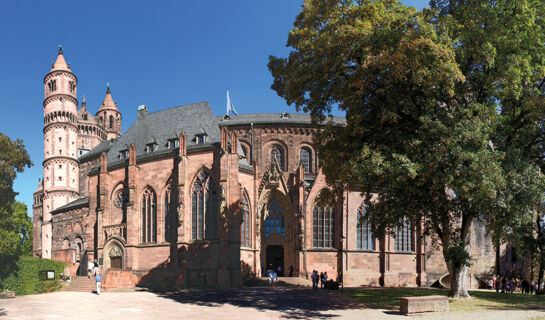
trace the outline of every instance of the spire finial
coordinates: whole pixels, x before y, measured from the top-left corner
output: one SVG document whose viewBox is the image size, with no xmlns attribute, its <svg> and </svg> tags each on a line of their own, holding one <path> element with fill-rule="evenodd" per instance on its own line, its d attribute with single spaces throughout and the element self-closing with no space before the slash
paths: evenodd
<svg viewBox="0 0 545 320">
<path fill-rule="evenodd" d="M 110 93 L 110 83 L 109 82 L 105 85 L 107 85 L 107 93 Z"/>
<path fill-rule="evenodd" d="M 82 97 L 82 102 L 85 103 L 86 103 L 86 98 L 84 94 Z"/>
<path fill-rule="evenodd" d="M 62 44 L 59 44 L 58 47 L 59 51 L 58 52 L 59 54 L 63 54 L 62 48 L 63 48 Z"/>
</svg>

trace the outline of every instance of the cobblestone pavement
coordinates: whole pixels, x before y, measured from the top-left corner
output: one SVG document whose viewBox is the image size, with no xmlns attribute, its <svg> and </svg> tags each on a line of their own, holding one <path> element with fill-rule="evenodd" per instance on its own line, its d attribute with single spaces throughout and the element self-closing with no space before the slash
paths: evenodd
<svg viewBox="0 0 545 320">
<path fill-rule="evenodd" d="M 237 290 L 209 290 L 203 291 L 189 290 L 173 293 L 156 293 L 143 291 L 127 292 L 106 292 L 99 295 L 77 292 L 59 292 L 37 295 L 30 295 L 7 300 L 0 300 L 0 319 L 121 319 L 125 320 L 148 319 L 234 319 L 238 320 L 249 319 L 253 320 L 270 319 L 410 319 L 396 312 L 379 309 L 365 308 L 359 303 L 331 292 L 306 288 L 287 288 L 271 290 L 264 288 L 248 288 Z M 507 317 L 511 320 L 545 315 L 536 311 L 495 311 L 491 311 L 462 314 L 428 314 L 415 317 L 417 319 L 499 319 Z"/>
</svg>

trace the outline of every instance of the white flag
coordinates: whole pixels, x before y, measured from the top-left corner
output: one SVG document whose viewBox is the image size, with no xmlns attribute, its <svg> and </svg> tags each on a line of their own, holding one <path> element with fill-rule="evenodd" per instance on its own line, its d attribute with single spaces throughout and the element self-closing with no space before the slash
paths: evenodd
<svg viewBox="0 0 545 320">
<path fill-rule="evenodd" d="M 229 114 L 231 112 L 236 115 L 237 115 L 237 113 L 234 107 L 231 102 L 229 94 L 229 91 L 227 91 L 227 107 L 226 114 Z"/>
</svg>

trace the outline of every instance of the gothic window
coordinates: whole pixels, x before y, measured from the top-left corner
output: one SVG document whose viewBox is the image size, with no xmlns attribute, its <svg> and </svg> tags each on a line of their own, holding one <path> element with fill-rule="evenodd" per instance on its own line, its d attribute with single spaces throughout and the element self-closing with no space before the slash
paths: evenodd
<svg viewBox="0 0 545 320">
<path fill-rule="evenodd" d="M 109 128 L 113 128 L 114 122 L 114 118 L 111 114 L 109 117 Z"/>
<path fill-rule="evenodd" d="M 69 81 L 69 88 L 71 92 L 74 92 L 75 86 L 74 81 Z"/>
<path fill-rule="evenodd" d="M 335 223 L 335 218 L 334 209 L 327 207 L 315 207 L 313 211 L 313 247 L 318 248 L 334 248 Z"/>
<path fill-rule="evenodd" d="M 283 151 L 282 147 L 278 146 L 279 145 L 275 145 L 272 147 L 271 154 L 271 160 L 272 162 L 273 158 L 276 158 L 281 170 L 284 171 L 284 158 Z"/>
<path fill-rule="evenodd" d="M 157 201 L 155 192 L 149 187 L 145 189 L 143 194 L 141 206 L 142 218 L 142 243 L 157 243 Z"/>
<path fill-rule="evenodd" d="M 403 219 L 400 224 L 396 227 L 395 231 L 395 235 L 394 250 L 397 251 L 401 251 L 410 252 L 414 251 L 413 245 L 412 228 L 412 222 L 407 219 Z"/>
<path fill-rule="evenodd" d="M 251 237 L 250 232 L 251 230 L 250 225 L 251 221 L 250 216 L 249 203 L 248 199 L 246 195 L 243 195 L 240 206 L 242 216 L 241 235 L 241 246 L 244 247 L 251 247 Z"/>
<path fill-rule="evenodd" d="M 83 120 L 88 120 L 88 118 L 87 114 L 83 114 Z"/>
<path fill-rule="evenodd" d="M 304 166 L 304 172 L 307 173 L 311 173 L 312 171 L 312 159 L 311 150 L 307 147 L 303 147 L 300 151 L 300 161 L 303 162 Z"/>
<path fill-rule="evenodd" d="M 373 234 L 370 222 L 366 211 L 367 205 L 364 201 L 360 206 L 358 210 L 357 219 L 356 233 L 357 243 L 357 249 L 362 250 L 375 250 L 374 243 Z"/>
<path fill-rule="evenodd" d="M 217 198 L 216 187 L 207 170 L 203 170 L 198 175 L 193 185 L 192 200 L 192 239 L 197 240 L 215 237 L 217 206 Z"/>
<path fill-rule="evenodd" d="M 166 189 L 164 197 L 164 230 L 165 236 L 164 234 L 165 239 L 164 240 L 168 242 L 172 237 L 171 234 L 170 222 L 172 221 L 171 212 L 171 185 L 169 184 Z"/>
<path fill-rule="evenodd" d="M 273 234 L 280 234 L 285 239 L 285 221 L 284 214 L 282 209 L 279 205 L 275 199 L 270 204 L 268 208 L 268 212 L 265 221 L 264 225 L 265 231 L 265 238 L 266 238 Z"/>
</svg>

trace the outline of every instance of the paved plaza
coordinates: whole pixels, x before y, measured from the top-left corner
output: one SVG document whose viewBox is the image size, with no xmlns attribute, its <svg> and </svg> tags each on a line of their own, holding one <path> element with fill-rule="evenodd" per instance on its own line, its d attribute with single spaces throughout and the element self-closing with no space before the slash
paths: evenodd
<svg viewBox="0 0 545 320">
<path fill-rule="evenodd" d="M 173 293 L 154 293 L 145 291 L 123 292 L 105 292 L 100 295 L 78 292 L 58 292 L 46 294 L 24 296 L 6 300 L 0 300 L 0 319 L 121 319 L 125 320 L 148 319 L 250 319 L 254 320 L 269 319 L 412 319 L 390 310 L 366 308 L 359 303 L 344 297 L 336 293 L 306 288 L 283 287 L 272 290 L 261 288 L 248 288 L 237 290 L 209 290 L 205 291 L 189 290 Z M 478 312 L 463 314 L 426 314 L 412 317 L 418 319 L 498 319 L 502 318 L 517 319 L 544 317 L 545 313 L 536 311 L 500 311 L 488 310 L 484 312 Z"/>
</svg>

